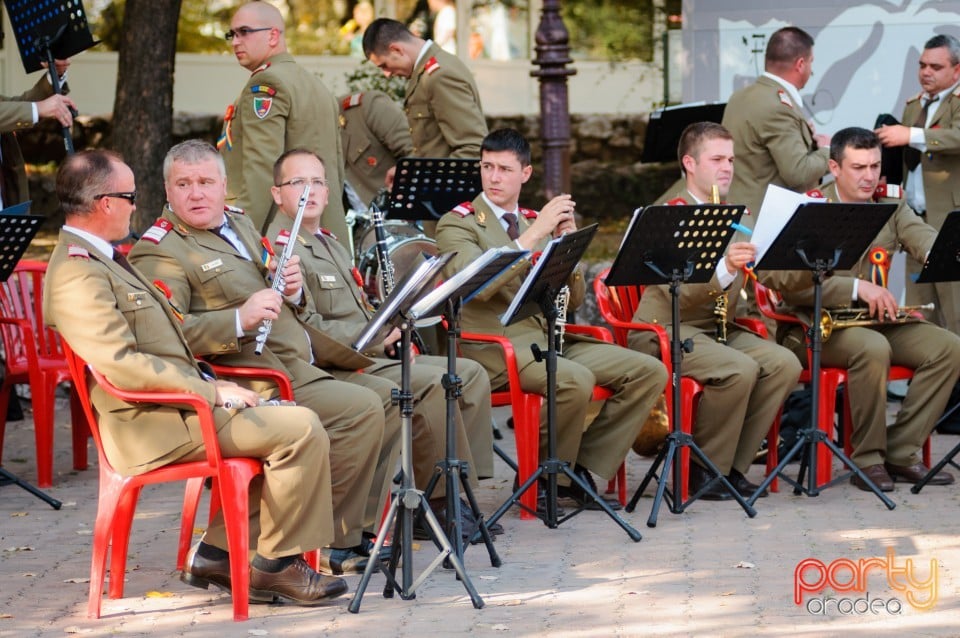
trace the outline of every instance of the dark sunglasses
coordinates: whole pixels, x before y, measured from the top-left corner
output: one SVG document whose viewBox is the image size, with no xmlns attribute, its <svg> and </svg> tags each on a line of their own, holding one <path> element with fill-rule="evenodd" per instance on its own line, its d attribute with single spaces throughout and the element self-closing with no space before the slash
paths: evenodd
<svg viewBox="0 0 960 638">
<path fill-rule="evenodd" d="M 137 194 L 135 190 L 130 192 L 116 192 L 100 194 L 97 195 L 93 198 L 97 200 L 107 197 L 119 198 L 127 200 L 131 204 L 135 204 Z"/>
</svg>

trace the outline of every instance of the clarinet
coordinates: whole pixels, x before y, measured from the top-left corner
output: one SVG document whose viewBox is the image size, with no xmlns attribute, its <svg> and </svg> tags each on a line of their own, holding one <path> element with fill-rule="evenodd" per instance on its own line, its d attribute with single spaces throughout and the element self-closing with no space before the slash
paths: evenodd
<svg viewBox="0 0 960 638">
<path fill-rule="evenodd" d="M 557 355 L 562 356 L 563 347 L 566 323 L 566 319 L 569 302 L 570 292 L 569 286 L 565 285 L 559 290 L 555 302 L 558 314 L 556 321 L 557 335 Z"/>
<path fill-rule="evenodd" d="M 726 292 L 719 292 L 715 298 L 715 306 L 713 311 L 716 331 L 715 338 L 718 343 L 727 344 L 727 318 L 728 298 Z M 714 184 L 711 187 L 711 191 L 710 204 L 721 204 L 718 185 Z"/>
<path fill-rule="evenodd" d="M 382 211 L 376 203 L 372 203 L 370 207 L 375 239 L 375 248 L 379 271 L 382 279 L 385 300 L 393 290 L 396 283 L 396 277 L 395 268 L 388 250 L 388 238 L 384 222 L 384 216 Z M 414 327 L 411 333 L 411 340 L 422 354 L 430 354 L 422 338 Z"/>
<path fill-rule="evenodd" d="M 272 284 L 271 289 L 282 294 L 285 284 L 282 272 L 286 264 L 293 255 L 299 230 L 311 188 L 310 182 L 307 181 L 299 201 L 296 215 L 294 220 L 289 239 L 278 258 Z M 260 356 L 272 329 L 272 319 L 263 319 L 256 338 L 255 353 Z"/>
</svg>

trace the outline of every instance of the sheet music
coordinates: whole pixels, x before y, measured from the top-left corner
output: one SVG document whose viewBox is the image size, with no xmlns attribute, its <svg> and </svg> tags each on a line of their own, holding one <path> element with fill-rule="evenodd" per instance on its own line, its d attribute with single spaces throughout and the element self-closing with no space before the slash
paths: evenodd
<svg viewBox="0 0 960 638">
<path fill-rule="evenodd" d="M 760 263 L 764 255 L 794 214 L 798 206 L 807 202 L 826 202 L 826 198 L 816 198 L 781 187 L 770 184 L 767 189 L 749 241 L 757 247 L 757 253 L 755 263 Z"/>
</svg>

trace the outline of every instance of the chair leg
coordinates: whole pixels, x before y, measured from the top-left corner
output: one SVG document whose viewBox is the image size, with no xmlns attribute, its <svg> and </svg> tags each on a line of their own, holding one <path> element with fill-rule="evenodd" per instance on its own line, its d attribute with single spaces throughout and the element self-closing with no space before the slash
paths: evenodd
<svg viewBox="0 0 960 638">
<path fill-rule="evenodd" d="M 76 470 L 86 470 L 88 467 L 88 441 L 91 435 L 88 423 L 79 398 L 75 390 L 71 384 L 70 394 L 71 420 L 73 455 L 73 468 Z"/>
<path fill-rule="evenodd" d="M 45 488 L 52 486 L 54 448 L 53 447 L 53 426 L 54 414 L 53 405 L 56 386 L 49 384 L 45 378 L 38 383 L 31 383 L 31 399 L 33 407 L 33 416 L 35 431 L 36 457 L 38 478 L 38 487 Z"/>
<path fill-rule="evenodd" d="M 117 512 L 118 500 L 123 490 L 123 478 L 104 476 L 101 472 L 99 493 L 96 518 L 94 527 L 87 615 L 91 618 L 99 618 L 107 564 L 108 553 L 113 535 L 113 529 Z"/>
<path fill-rule="evenodd" d="M 541 400 L 527 397 L 516 413 L 519 417 L 514 419 L 514 427 L 517 451 L 518 479 L 521 484 L 536 471 L 539 461 Z M 521 504 L 536 512 L 538 487 L 534 485 L 520 497 Z M 536 517 L 521 508 L 521 519 L 531 519 Z"/>
<path fill-rule="evenodd" d="M 124 587 L 125 567 L 129 544 L 130 535 L 138 499 L 142 488 L 138 487 L 127 486 L 118 499 L 115 517 L 113 522 L 111 540 L 110 577 L 108 589 L 108 596 L 112 599 L 118 599 L 123 597 Z"/>
<path fill-rule="evenodd" d="M 199 502 L 202 494 L 204 479 L 199 477 L 186 480 L 186 484 L 177 555 L 177 570 L 183 571 L 185 564 L 186 556 L 192 543 L 193 534 Z"/>
<path fill-rule="evenodd" d="M 3 445 L 5 437 L 5 430 L 7 413 L 9 406 L 9 401 L 12 390 L 12 385 L 8 384 L 5 378 L 3 382 L 0 386 L 0 465 L 2 465 L 3 453 Z"/>
<path fill-rule="evenodd" d="M 249 611 L 249 569 L 248 550 L 250 545 L 248 512 L 249 484 L 253 476 L 238 468 L 231 468 L 220 473 L 222 480 L 218 486 L 220 494 L 226 531 L 231 574 L 234 621 L 243 621 L 248 619 Z"/>
</svg>

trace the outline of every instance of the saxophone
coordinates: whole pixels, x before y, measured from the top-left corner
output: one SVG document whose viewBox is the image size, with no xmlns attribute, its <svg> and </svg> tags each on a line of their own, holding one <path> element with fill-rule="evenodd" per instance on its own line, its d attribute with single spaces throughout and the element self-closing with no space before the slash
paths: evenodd
<svg viewBox="0 0 960 638">
<path fill-rule="evenodd" d="M 558 314 L 556 321 L 557 354 L 562 356 L 563 343 L 564 339 L 568 306 L 569 305 L 570 291 L 569 286 L 565 285 L 560 289 L 555 300 L 555 303 Z"/>
<path fill-rule="evenodd" d="M 713 313 L 715 320 L 716 334 L 715 338 L 718 343 L 727 343 L 727 312 L 728 298 L 726 292 L 719 292 L 715 298 L 715 305 Z M 718 185 L 714 184 L 711 188 L 710 204 L 721 204 Z"/>
</svg>

